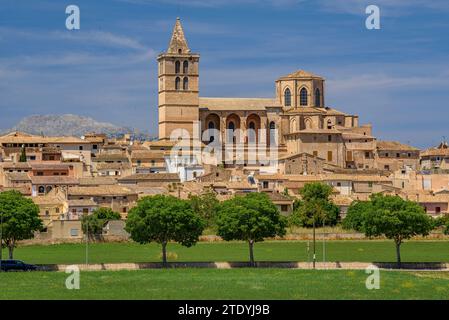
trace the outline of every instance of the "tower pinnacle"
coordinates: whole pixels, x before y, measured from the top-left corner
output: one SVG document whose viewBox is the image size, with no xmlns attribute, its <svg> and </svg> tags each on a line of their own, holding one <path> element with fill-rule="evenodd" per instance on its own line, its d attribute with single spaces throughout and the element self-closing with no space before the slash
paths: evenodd
<svg viewBox="0 0 449 320">
<path fill-rule="evenodd" d="M 181 18 L 177 17 L 175 25 L 173 29 L 172 37 L 171 38 L 167 52 L 167 53 L 182 54 L 190 53 L 190 50 L 187 43 L 181 23 L 180 19 Z"/>
</svg>

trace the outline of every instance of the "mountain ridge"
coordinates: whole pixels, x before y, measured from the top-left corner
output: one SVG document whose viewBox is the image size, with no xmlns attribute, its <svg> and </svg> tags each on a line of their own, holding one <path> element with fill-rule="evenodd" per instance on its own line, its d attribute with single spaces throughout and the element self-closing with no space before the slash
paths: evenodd
<svg viewBox="0 0 449 320">
<path fill-rule="evenodd" d="M 100 122 L 90 117 L 71 114 L 58 115 L 50 114 L 48 115 L 34 115 L 28 116 L 22 119 L 13 127 L 7 130 L 0 130 L 4 133 L 15 131 L 19 131 L 34 135 L 57 136 L 77 136 L 79 137 L 92 132 L 105 134 L 111 137 L 116 137 L 125 134 L 132 134 L 136 131 L 132 128 L 118 126 L 108 122 Z"/>
</svg>

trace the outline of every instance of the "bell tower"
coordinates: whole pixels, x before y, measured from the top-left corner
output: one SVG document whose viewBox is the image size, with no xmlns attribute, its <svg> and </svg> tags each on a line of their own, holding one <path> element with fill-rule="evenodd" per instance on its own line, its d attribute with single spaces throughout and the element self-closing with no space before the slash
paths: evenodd
<svg viewBox="0 0 449 320">
<path fill-rule="evenodd" d="M 184 35 L 184 32 L 179 18 L 177 18 L 168 48 L 166 52 L 159 55 L 157 59 L 158 63 L 158 88 L 159 140 L 169 140 L 173 130 L 178 129 L 184 129 L 190 135 L 190 139 L 197 139 L 200 137 L 194 137 L 193 127 L 199 120 L 199 54 L 191 53 Z"/>
</svg>

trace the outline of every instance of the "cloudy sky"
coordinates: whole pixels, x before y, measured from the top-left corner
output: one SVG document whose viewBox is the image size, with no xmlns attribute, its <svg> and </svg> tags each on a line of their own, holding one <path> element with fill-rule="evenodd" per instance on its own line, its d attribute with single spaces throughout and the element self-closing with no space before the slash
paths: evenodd
<svg viewBox="0 0 449 320">
<path fill-rule="evenodd" d="M 201 53 L 200 96 L 247 97 L 273 97 L 275 78 L 299 69 L 303 69 L 325 76 L 327 88 L 326 104 L 346 112 L 358 114 L 362 123 L 372 123 L 375 135 L 381 139 L 397 140 L 420 147 L 435 145 L 445 136 L 449 138 L 449 2 L 445 0 L 239 0 L 70 0 L 1 0 L 0 11 L 0 128 L 9 128 L 24 116 L 35 114 L 78 114 L 156 134 L 157 126 L 156 55 L 166 49 L 176 17 L 180 15 L 191 51 Z M 65 8 L 72 3 L 81 9 L 81 30 L 70 31 L 65 28 Z M 377 4 L 381 10 L 381 30 L 367 30 L 365 26 L 367 4 Z"/>
</svg>

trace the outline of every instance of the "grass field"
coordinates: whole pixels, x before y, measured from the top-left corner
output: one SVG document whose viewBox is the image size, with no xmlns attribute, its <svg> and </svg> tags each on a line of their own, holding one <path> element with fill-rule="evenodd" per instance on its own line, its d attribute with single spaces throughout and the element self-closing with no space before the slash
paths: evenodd
<svg viewBox="0 0 449 320">
<path fill-rule="evenodd" d="M 80 282 L 80 290 L 69 290 L 64 287 L 67 274 L 60 272 L 0 273 L 0 299 L 449 299 L 449 272 L 414 272 L 380 271 L 380 290 L 367 290 L 365 284 L 367 276 L 363 271 L 325 270 L 250 269 L 217 270 L 213 269 L 171 269 L 165 270 L 115 271 L 87 272 L 81 273 Z"/>
<path fill-rule="evenodd" d="M 326 261 L 391 262 L 395 262 L 395 249 L 393 241 L 344 241 L 340 240 L 326 242 Z M 210 243 L 202 242 L 191 248 L 186 248 L 176 244 L 168 244 L 169 261 L 248 261 L 248 244 L 241 242 L 216 242 Z M 157 244 L 143 245 L 131 243 L 98 243 L 89 245 L 89 263 L 149 262 L 160 261 L 160 248 Z M 72 264 L 85 262 L 85 245 L 81 244 L 44 245 L 23 246 L 16 248 L 14 258 L 23 260 L 29 263 L 42 264 Z M 308 261 L 307 246 L 307 241 L 268 241 L 255 244 L 255 259 L 261 261 Z M 449 262 L 449 241 L 407 241 L 402 246 L 402 258 L 404 262 Z M 317 241 L 317 261 L 323 261 L 322 250 L 323 246 L 322 242 Z M 310 242 L 310 260 L 312 247 Z"/>
</svg>

